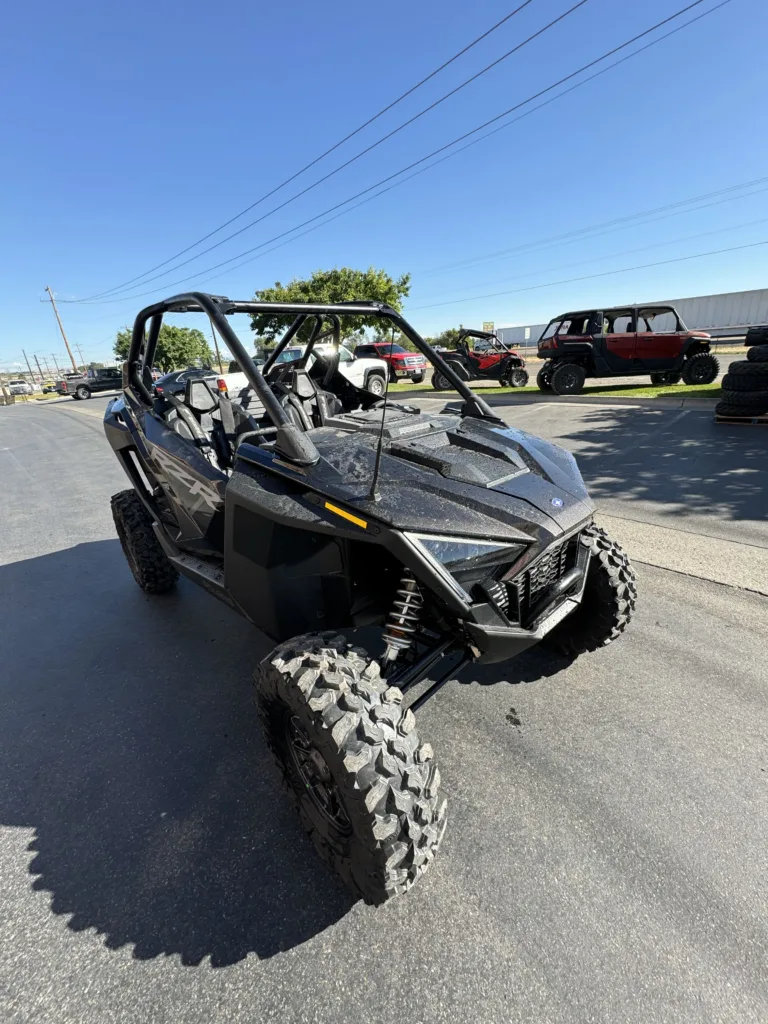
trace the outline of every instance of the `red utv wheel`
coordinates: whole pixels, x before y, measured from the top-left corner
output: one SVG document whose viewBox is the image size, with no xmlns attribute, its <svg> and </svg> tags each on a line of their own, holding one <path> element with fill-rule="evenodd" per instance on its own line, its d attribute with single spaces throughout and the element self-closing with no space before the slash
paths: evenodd
<svg viewBox="0 0 768 1024">
<path fill-rule="evenodd" d="M 552 391 L 558 395 L 578 394 L 582 390 L 586 375 L 582 366 L 570 363 L 561 363 L 556 365 L 551 374 L 550 383 Z"/>
<path fill-rule="evenodd" d="M 708 352 L 699 352 L 684 361 L 681 375 L 684 383 L 689 386 L 706 385 L 715 381 L 719 372 L 719 362 L 715 356 Z"/>
<path fill-rule="evenodd" d="M 521 388 L 527 386 L 529 379 L 529 374 L 523 369 L 514 370 L 507 382 L 503 381 L 500 383 L 505 384 L 505 383 L 514 388 Z"/>
<path fill-rule="evenodd" d="M 552 391 L 550 380 L 551 372 L 551 366 L 549 363 L 545 363 L 537 373 L 536 384 L 540 391 L 544 393 L 551 393 Z"/>
</svg>

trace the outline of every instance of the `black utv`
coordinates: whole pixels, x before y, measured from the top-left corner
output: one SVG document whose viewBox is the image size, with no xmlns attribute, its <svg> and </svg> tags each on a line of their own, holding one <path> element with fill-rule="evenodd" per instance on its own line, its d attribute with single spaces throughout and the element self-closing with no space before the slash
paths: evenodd
<svg viewBox="0 0 768 1024">
<path fill-rule="evenodd" d="M 157 303 L 138 313 L 123 374 L 124 391 L 105 411 L 105 432 L 132 485 L 111 500 L 117 532 L 134 578 L 147 593 L 163 593 L 183 574 L 244 615 L 278 644 L 254 671 L 258 704 L 267 740 L 289 793 L 317 849 L 356 893 L 375 905 L 407 890 L 433 859 L 446 825 L 446 804 L 432 747 L 417 737 L 414 711 L 469 662 L 501 662 L 543 640 L 571 656 L 607 645 L 625 629 L 636 603 L 635 575 L 625 555 L 593 522 L 593 508 L 572 454 L 503 422 L 395 310 L 375 301 L 330 305 L 241 302 L 193 292 Z M 417 347 L 464 398 L 460 413 L 429 415 L 360 390 L 337 370 L 341 319 L 361 315 L 388 321 Z M 156 394 L 150 371 L 164 314 L 195 311 L 207 315 L 252 384 L 238 404 L 215 391 L 205 379 L 189 379 L 183 395 Z M 236 313 L 282 317 L 286 331 L 262 367 L 256 367 L 228 321 Z M 286 363 L 279 356 L 299 335 L 302 355 Z M 308 358 L 321 338 L 323 355 Z"/>
</svg>

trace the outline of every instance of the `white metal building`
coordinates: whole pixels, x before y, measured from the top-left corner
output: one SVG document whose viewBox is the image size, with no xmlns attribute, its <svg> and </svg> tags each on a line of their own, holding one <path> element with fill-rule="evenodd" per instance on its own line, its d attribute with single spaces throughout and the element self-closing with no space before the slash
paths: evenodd
<svg viewBox="0 0 768 1024">
<path fill-rule="evenodd" d="M 733 335 L 743 335 L 750 326 L 768 323 L 768 288 L 686 298 L 653 300 L 646 304 L 669 304 L 675 307 L 689 329 L 707 330 L 715 337 L 725 337 Z M 496 333 L 505 344 L 535 345 L 546 324 L 535 324 L 510 327 L 499 327 Z M 560 309 L 553 309 L 552 317 L 568 311 Z M 642 303 L 627 303 L 633 305 Z"/>
</svg>

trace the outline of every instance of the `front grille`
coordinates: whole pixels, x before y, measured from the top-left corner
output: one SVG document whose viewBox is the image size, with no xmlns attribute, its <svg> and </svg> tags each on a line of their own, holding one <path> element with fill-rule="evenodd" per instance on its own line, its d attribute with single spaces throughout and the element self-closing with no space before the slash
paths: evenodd
<svg viewBox="0 0 768 1024">
<path fill-rule="evenodd" d="M 548 549 L 523 572 L 511 580 L 505 580 L 510 599 L 508 617 L 512 620 L 522 623 L 526 622 L 530 611 L 538 599 L 548 587 L 557 582 L 562 576 L 576 565 L 579 542 L 579 534 L 554 545 Z"/>
</svg>

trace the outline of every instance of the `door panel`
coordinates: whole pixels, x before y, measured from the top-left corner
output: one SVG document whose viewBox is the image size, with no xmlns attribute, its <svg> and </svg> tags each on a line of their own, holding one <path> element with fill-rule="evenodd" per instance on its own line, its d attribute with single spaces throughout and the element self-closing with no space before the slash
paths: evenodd
<svg viewBox="0 0 768 1024">
<path fill-rule="evenodd" d="M 637 336 L 637 358 L 642 362 L 643 366 L 651 370 L 668 368 L 670 363 L 678 358 L 683 346 L 683 338 L 680 333 L 676 332 L 665 333 L 639 332 Z"/>
<path fill-rule="evenodd" d="M 605 335 L 605 347 L 606 361 L 613 370 L 620 370 L 625 367 L 628 371 L 633 368 L 632 363 L 636 356 L 637 336 L 635 332 L 623 332 Z"/>
</svg>

